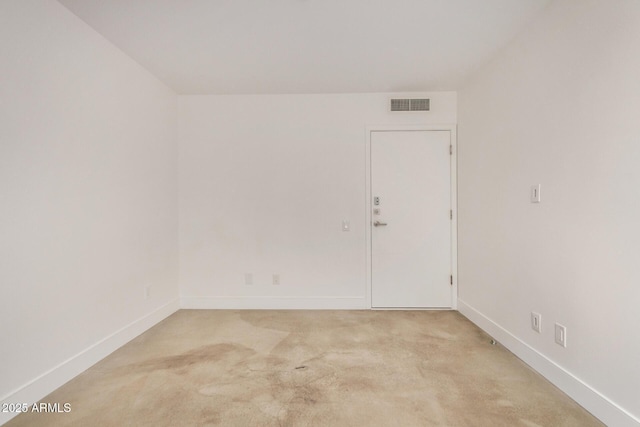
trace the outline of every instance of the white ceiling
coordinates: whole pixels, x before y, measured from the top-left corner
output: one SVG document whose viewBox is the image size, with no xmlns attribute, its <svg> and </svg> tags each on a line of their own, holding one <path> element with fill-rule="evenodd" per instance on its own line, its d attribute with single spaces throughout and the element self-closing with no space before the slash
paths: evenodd
<svg viewBox="0 0 640 427">
<path fill-rule="evenodd" d="M 177 92 L 183 94 L 300 93 L 380 92 L 456 90 L 464 78 L 513 37 L 550 0 L 58 0 L 65 6 Z"/>
</svg>

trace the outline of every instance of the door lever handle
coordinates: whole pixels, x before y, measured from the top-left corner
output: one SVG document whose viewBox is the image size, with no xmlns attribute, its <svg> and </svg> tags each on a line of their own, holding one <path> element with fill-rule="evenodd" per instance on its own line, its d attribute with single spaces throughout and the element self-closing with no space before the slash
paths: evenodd
<svg viewBox="0 0 640 427">
<path fill-rule="evenodd" d="M 379 221 L 375 221 L 373 225 L 376 227 L 382 226 L 386 226 L 387 224 L 388 223 L 384 223 Z"/>
</svg>

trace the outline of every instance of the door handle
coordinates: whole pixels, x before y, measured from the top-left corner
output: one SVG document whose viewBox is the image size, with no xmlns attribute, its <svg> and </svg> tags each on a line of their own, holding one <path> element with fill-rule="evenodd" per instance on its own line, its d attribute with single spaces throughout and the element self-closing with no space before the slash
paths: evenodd
<svg viewBox="0 0 640 427">
<path fill-rule="evenodd" d="M 388 223 L 384 223 L 379 221 L 375 221 L 373 225 L 376 227 L 382 226 L 386 226 L 387 224 Z"/>
</svg>

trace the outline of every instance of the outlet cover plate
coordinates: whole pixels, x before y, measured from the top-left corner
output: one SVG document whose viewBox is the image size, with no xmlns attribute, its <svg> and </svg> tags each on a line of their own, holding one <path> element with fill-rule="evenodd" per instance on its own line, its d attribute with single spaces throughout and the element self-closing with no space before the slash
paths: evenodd
<svg viewBox="0 0 640 427">
<path fill-rule="evenodd" d="M 531 327 L 535 332 L 540 333 L 541 333 L 541 314 L 535 312 L 531 312 Z"/>
<path fill-rule="evenodd" d="M 566 348 L 567 344 L 566 327 L 560 324 L 556 323 L 555 326 L 555 342 L 559 345 Z"/>
</svg>

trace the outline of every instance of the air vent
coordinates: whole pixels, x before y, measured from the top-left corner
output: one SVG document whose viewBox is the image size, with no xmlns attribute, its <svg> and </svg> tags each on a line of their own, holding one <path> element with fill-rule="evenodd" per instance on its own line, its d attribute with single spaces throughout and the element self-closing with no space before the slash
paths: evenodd
<svg viewBox="0 0 640 427">
<path fill-rule="evenodd" d="M 406 111 L 430 111 L 430 99 L 391 99 L 391 111 L 401 112 Z"/>
</svg>

